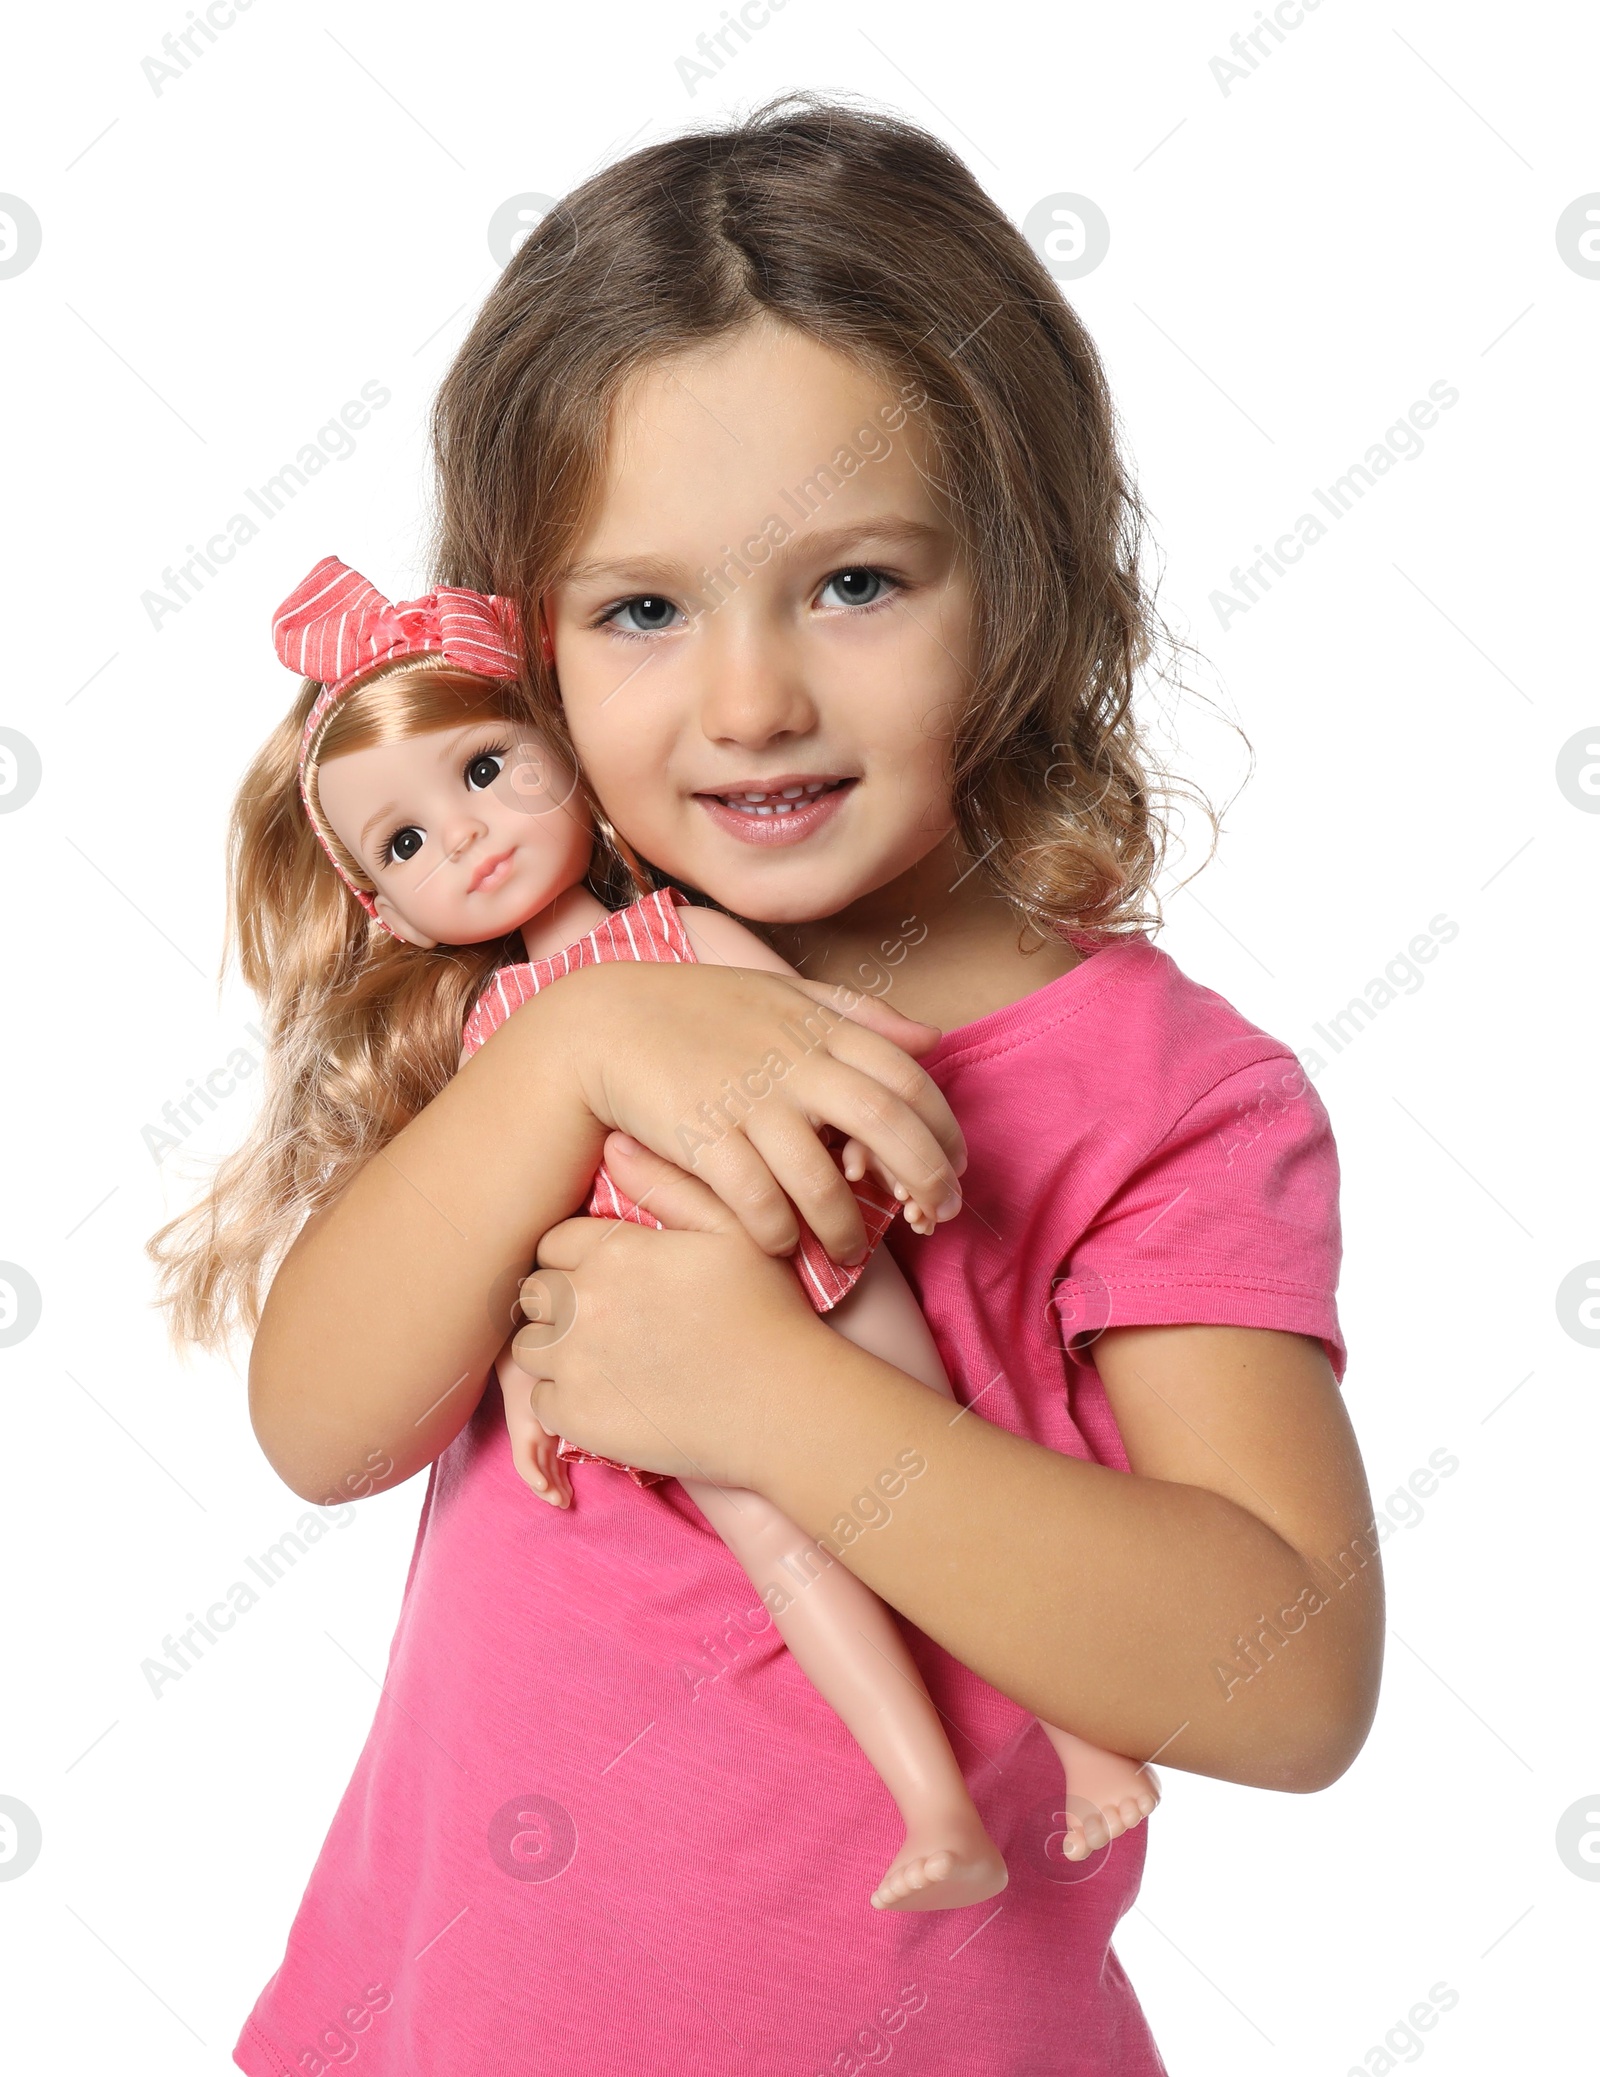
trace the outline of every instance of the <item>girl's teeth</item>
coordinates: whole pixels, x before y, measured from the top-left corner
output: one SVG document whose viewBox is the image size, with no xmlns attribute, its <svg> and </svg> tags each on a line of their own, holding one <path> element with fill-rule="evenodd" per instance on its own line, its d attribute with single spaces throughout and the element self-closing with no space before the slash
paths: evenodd
<svg viewBox="0 0 1600 2077">
<path fill-rule="evenodd" d="M 823 781 L 785 788 L 780 795 L 762 791 L 748 790 L 741 795 L 728 795 L 723 797 L 729 805 L 743 813 L 759 815 L 785 815 L 794 812 L 795 803 L 810 800 L 828 790 L 834 782 Z"/>
<path fill-rule="evenodd" d="M 744 794 L 725 796 L 733 805 L 756 805 L 772 800 L 784 800 L 791 801 L 806 797 L 812 797 L 826 790 L 831 782 L 813 782 L 802 786 L 794 786 L 784 789 L 781 794 L 774 795 L 767 791 L 747 790 Z"/>
</svg>

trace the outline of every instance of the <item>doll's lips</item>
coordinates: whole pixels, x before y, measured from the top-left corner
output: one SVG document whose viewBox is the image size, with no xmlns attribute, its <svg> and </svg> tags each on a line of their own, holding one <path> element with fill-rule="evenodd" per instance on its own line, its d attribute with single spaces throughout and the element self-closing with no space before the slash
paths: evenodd
<svg viewBox="0 0 1600 2077">
<path fill-rule="evenodd" d="M 483 861 L 476 869 L 469 882 L 469 892 L 491 890 L 499 886 L 508 875 L 514 855 L 513 849 Z"/>
<path fill-rule="evenodd" d="M 775 847 L 801 842 L 831 820 L 856 783 L 856 779 L 798 776 L 775 779 L 763 787 L 745 785 L 723 792 L 701 791 L 694 796 L 718 827 L 744 843 L 762 847 Z"/>
</svg>

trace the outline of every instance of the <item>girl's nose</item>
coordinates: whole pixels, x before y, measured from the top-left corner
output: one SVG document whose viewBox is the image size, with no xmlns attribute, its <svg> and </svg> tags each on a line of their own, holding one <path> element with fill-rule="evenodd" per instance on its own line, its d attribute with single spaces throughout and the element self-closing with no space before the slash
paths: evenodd
<svg viewBox="0 0 1600 2077">
<path fill-rule="evenodd" d="M 701 726 L 709 740 L 757 750 L 789 737 L 806 735 L 816 727 L 818 716 L 799 658 L 781 626 L 765 623 L 756 613 L 739 614 L 737 598 L 713 614 L 701 660 Z"/>
</svg>

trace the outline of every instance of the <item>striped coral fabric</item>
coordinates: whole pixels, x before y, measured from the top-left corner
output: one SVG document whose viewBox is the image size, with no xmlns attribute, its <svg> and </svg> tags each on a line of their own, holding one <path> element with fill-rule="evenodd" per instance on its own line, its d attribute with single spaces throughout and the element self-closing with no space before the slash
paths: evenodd
<svg viewBox="0 0 1600 2077">
<path fill-rule="evenodd" d="M 618 960 L 637 960 L 655 963 L 698 963 L 678 912 L 682 900 L 671 890 L 660 890 L 613 914 L 583 938 L 548 959 L 501 968 L 480 997 L 464 1027 L 462 1058 L 469 1058 L 518 1009 L 549 984 L 583 967 Z M 807 1296 L 818 1313 L 832 1309 L 854 1287 L 865 1263 L 848 1267 L 835 1263 L 803 1221 L 800 1242 L 791 1260 Z M 598 1173 L 587 1207 L 587 1216 L 627 1220 L 659 1229 L 661 1222 L 622 1193 L 603 1167 Z M 870 1178 L 851 1186 L 867 1232 L 870 1250 L 894 1224 L 900 1208 L 891 1194 Z M 596 1455 L 563 1440 L 558 1455 L 572 1461 L 599 1462 L 623 1470 L 640 1486 L 657 1484 L 663 1476 Z"/>
<path fill-rule="evenodd" d="M 322 558 L 275 610 L 272 627 L 274 649 L 286 667 L 322 684 L 303 726 L 298 759 L 300 794 L 309 816 L 308 759 L 325 720 L 355 681 L 381 663 L 408 655 L 443 654 L 454 664 L 493 679 L 514 677 L 518 667 L 518 617 L 512 600 L 457 587 L 442 587 L 414 600 L 393 604 L 366 578 L 332 555 Z M 355 884 L 312 816 L 313 831 L 336 872 L 372 920 L 390 937 L 397 935 L 378 914 L 373 894 Z"/>
<path fill-rule="evenodd" d="M 517 619 L 511 600 L 458 587 L 441 587 L 414 600 L 393 603 L 359 573 L 332 555 L 322 558 L 279 606 L 273 618 L 274 649 L 287 667 L 324 684 L 318 707 L 333 703 L 353 679 L 395 656 L 441 652 L 461 667 L 489 677 L 514 677 L 518 666 Z M 307 736 L 314 734 L 314 721 L 308 719 Z"/>
</svg>

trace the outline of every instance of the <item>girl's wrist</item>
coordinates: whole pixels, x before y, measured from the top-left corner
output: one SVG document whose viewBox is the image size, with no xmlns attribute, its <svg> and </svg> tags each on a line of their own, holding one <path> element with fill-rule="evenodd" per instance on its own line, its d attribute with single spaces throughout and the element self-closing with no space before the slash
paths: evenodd
<svg viewBox="0 0 1600 2077">
<path fill-rule="evenodd" d="M 637 990 L 629 987 L 641 971 L 637 962 L 617 960 L 600 962 L 578 969 L 536 997 L 532 1006 L 548 1005 L 548 1016 L 536 1032 L 529 1031 L 530 1042 L 558 1057 L 591 1118 L 607 1129 L 623 1129 L 623 1120 L 609 1088 L 608 1075 L 628 1055 L 631 1027 L 637 1015 Z"/>
<path fill-rule="evenodd" d="M 629 969 L 619 961 L 581 968 L 541 991 L 517 1010 L 485 1046 L 501 1043 L 532 1065 L 527 1070 L 545 1096 L 551 1086 L 568 1088 L 596 1123 L 609 1129 L 616 1122 L 607 1116 L 603 1100 L 603 1076 L 595 1071 L 605 1052 L 608 1029 L 618 1013 L 607 984 L 611 976 L 625 974 Z"/>
<path fill-rule="evenodd" d="M 926 1417 L 949 1403 L 889 1364 L 850 1343 L 827 1324 L 826 1315 L 813 1315 L 809 1325 L 788 1329 L 776 1361 L 761 1365 L 767 1388 L 761 1396 L 762 1420 L 744 1445 L 751 1473 L 748 1484 L 820 1536 L 844 1518 L 876 1511 L 880 1480 L 904 1485 L 904 1458 L 913 1458 L 925 1469 Z"/>
<path fill-rule="evenodd" d="M 825 1444 L 819 1424 L 819 1383 L 826 1378 L 833 1354 L 842 1346 L 840 1337 L 807 1307 L 806 1317 L 796 1319 L 786 1312 L 782 1325 L 765 1346 L 751 1348 L 748 1366 L 730 1389 L 731 1433 L 726 1450 L 731 1482 L 772 1499 L 775 1489 L 804 1478 L 810 1458 Z"/>
</svg>

